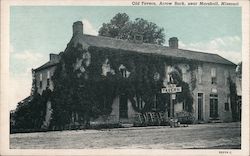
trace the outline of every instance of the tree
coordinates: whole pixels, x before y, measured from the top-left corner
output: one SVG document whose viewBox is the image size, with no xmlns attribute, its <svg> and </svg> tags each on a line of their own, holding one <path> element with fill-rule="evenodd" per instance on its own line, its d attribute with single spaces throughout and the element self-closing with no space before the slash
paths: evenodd
<svg viewBox="0 0 250 156">
<path fill-rule="evenodd" d="M 46 110 L 47 95 L 43 93 L 41 96 L 40 94 L 36 92 L 31 96 L 33 97 L 28 97 L 24 103 L 19 103 L 15 112 L 14 118 L 15 122 L 16 123 L 14 128 L 17 129 L 39 129 L 41 126 L 44 119 L 44 117 Z"/>
<path fill-rule="evenodd" d="M 99 34 L 100 36 L 104 36 L 121 39 L 127 40 L 131 40 L 133 39 L 135 35 L 141 35 L 143 38 L 143 42 L 146 43 L 157 44 L 162 45 L 165 41 L 164 36 L 165 38 L 164 29 L 158 26 L 154 23 L 146 20 L 142 18 L 136 18 L 135 21 L 131 21 L 126 13 L 118 13 L 111 19 L 109 23 L 103 23 L 102 27 L 99 30 Z"/>
</svg>

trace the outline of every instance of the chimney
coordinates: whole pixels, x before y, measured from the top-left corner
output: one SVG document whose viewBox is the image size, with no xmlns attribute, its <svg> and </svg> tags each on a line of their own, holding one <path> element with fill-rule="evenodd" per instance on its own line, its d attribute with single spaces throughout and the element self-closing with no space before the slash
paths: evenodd
<svg viewBox="0 0 250 156">
<path fill-rule="evenodd" d="M 83 23 L 81 21 L 77 21 L 73 23 L 73 36 L 74 36 L 78 34 L 79 35 L 83 35 Z"/>
<path fill-rule="evenodd" d="M 169 47 L 174 49 L 178 49 L 178 38 L 177 37 L 173 37 L 169 39 Z"/>
<path fill-rule="evenodd" d="M 60 57 L 58 54 L 49 53 L 51 54 L 49 54 L 50 56 L 50 61 L 56 62 L 59 61 Z"/>
</svg>

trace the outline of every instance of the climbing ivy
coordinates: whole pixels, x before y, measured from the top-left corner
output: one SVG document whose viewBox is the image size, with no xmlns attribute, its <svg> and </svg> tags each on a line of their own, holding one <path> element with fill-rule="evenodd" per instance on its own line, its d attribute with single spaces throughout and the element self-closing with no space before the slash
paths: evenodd
<svg viewBox="0 0 250 156">
<path fill-rule="evenodd" d="M 46 112 L 46 104 L 50 97 L 51 93 L 52 92 L 48 89 L 44 90 L 41 96 L 37 91 L 34 92 L 32 96 L 28 97 L 24 103 L 19 103 L 15 112 L 14 116 L 15 126 L 10 128 L 17 130 L 17 132 L 20 130 L 29 130 L 33 129 L 36 130 L 40 129 L 43 123 L 45 114 Z"/>
<path fill-rule="evenodd" d="M 91 117 L 96 118 L 102 115 L 107 115 L 111 113 L 113 101 L 117 96 L 126 95 L 131 102 L 134 109 L 138 112 L 143 112 L 152 111 L 152 104 L 157 102 L 157 111 L 166 111 L 170 100 L 169 94 L 161 94 L 161 90 L 165 76 L 165 65 L 175 65 L 181 62 L 192 63 L 185 59 L 179 60 L 165 57 L 160 55 L 139 53 L 114 49 L 106 48 L 91 47 L 84 49 L 79 43 L 76 47 L 69 43 L 68 46 L 63 54 L 62 53 L 61 59 L 52 78 L 54 85 L 54 90 L 52 94 L 52 107 L 53 111 L 52 118 L 52 125 L 59 126 L 71 123 L 71 118 L 72 112 L 77 112 L 81 121 L 88 125 Z M 193 108 L 192 107 L 193 100 L 189 86 L 186 82 L 182 81 L 181 72 L 176 66 L 176 72 L 171 72 L 176 84 L 184 89 L 181 93 L 177 93 L 177 101 L 180 102 L 186 101 L 186 105 L 185 110 L 192 112 Z M 85 53 L 90 53 L 91 57 L 91 61 L 89 65 L 86 65 L 84 58 L 80 67 L 85 70 L 75 69 L 76 62 L 80 60 Z M 110 67 L 114 72 L 108 72 L 106 76 L 102 74 L 102 66 L 104 63 L 106 59 Z M 126 70 L 130 72 L 129 76 L 124 77 L 119 69 L 121 65 L 125 66 Z M 140 98 L 146 105 L 142 108 L 138 107 L 138 102 Z M 155 102 L 155 97 L 157 98 Z"/>
</svg>

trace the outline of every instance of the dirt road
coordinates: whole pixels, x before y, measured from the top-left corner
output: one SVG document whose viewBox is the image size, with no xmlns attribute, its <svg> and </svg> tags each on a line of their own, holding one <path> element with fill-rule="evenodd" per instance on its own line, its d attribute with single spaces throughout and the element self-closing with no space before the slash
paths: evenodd
<svg viewBox="0 0 250 156">
<path fill-rule="evenodd" d="M 238 149 L 241 145 L 241 124 L 237 122 L 233 123 L 200 124 L 194 125 L 189 125 L 189 127 L 171 128 L 169 126 L 147 127 L 120 128 L 118 129 L 92 130 L 64 131 L 60 131 L 36 133 L 10 134 L 10 148 L 27 149 L 70 149 L 103 148 L 131 148 L 136 149 L 140 148 L 147 149 L 175 149 L 198 148 L 234 148 Z"/>
</svg>

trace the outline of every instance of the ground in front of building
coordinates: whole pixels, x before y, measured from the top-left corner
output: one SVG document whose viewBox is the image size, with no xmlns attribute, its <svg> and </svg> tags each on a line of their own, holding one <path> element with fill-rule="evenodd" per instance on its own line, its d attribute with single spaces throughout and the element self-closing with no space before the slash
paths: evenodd
<svg viewBox="0 0 250 156">
<path fill-rule="evenodd" d="M 114 129 L 92 130 L 57 131 L 36 133 L 28 133 L 10 134 L 10 148 L 15 149 L 81 149 L 92 148 L 96 149 L 101 148 L 115 148 L 122 149 L 126 148 L 139 149 L 241 149 L 241 123 L 237 122 L 233 122 L 231 123 L 218 123 L 202 124 L 190 125 L 187 127 L 170 128 L 169 126 L 141 127 L 121 128 Z"/>
</svg>

